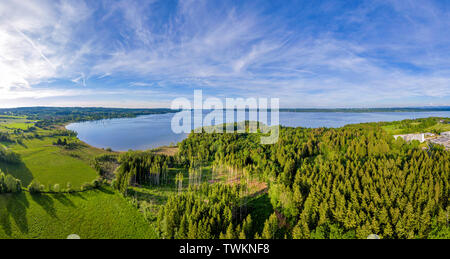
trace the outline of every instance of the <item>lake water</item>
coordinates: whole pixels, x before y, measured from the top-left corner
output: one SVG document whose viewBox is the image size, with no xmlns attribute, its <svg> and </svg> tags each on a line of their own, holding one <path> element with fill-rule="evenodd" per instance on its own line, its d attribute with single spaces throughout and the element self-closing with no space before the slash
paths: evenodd
<svg viewBox="0 0 450 259">
<path fill-rule="evenodd" d="M 67 129 L 77 131 L 79 139 L 95 147 L 104 148 L 111 148 L 116 151 L 139 150 L 144 150 L 177 143 L 187 137 L 187 134 L 175 134 L 171 129 L 171 122 L 175 113 L 169 114 L 160 114 L 140 116 L 135 118 L 130 118 L 112 119 L 74 123 L 67 126 Z M 368 122 L 391 121 L 430 117 L 450 117 L 450 111 L 438 111 L 436 112 L 377 112 L 365 113 L 321 112 L 280 112 L 279 119 L 281 125 L 295 127 L 340 127 L 349 124 Z M 204 115 L 209 114 L 205 110 Z M 270 119 L 270 112 L 268 116 Z"/>
</svg>

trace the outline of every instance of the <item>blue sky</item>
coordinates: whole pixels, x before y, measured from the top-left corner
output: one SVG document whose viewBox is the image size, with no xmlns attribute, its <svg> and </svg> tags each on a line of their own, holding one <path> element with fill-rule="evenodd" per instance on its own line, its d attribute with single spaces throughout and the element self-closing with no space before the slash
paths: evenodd
<svg viewBox="0 0 450 259">
<path fill-rule="evenodd" d="M 450 1 L 381 0 L 359 1 L 301 1 L 225 0 L 97 1 L 43 1 L 2 0 L 0 4 L 0 107 L 36 106 L 169 107 L 172 100 L 179 97 L 192 98 L 194 89 L 202 89 L 204 97 L 278 97 L 282 107 L 384 107 L 450 105 Z"/>
</svg>

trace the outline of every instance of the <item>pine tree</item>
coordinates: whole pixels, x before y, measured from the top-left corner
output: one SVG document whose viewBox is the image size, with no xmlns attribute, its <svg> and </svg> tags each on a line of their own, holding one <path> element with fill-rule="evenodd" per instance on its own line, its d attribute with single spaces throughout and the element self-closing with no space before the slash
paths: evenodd
<svg viewBox="0 0 450 259">
<path fill-rule="evenodd" d="M 279 238 L 278 235 L 278 227 L 279 223 L 277 215 L 274 213 L 273 213 L 265 223 L 261 237 L 264 239 L 274 239 Z"/>
</svg>

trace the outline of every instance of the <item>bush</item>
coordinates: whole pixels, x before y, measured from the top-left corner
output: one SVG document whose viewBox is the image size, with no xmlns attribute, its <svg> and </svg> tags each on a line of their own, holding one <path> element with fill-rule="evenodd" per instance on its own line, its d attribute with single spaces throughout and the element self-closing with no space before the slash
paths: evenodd
<svg viewBox="0 0 450 259">
<path fill-rule="evenodd" d="M 0 148 L 0 161 L 2 161 L 6 163 L 9 163 L 16 164 L 21 162 L 21 160 L 20 156 L 16 153 L 5 148 L 1 147 Z"/>
<path fill-rule="evenodd" d="M 61 191 L 60 186 L 59 184 L 55 184 L 53 188 L 53 191 L 56 192 L 60 192 Z"/>
<path fill-rule="evenodd" d="M 72 186 L 70 182 L 68 182 L 66 186 L 66 190 L 67 192 L 72 193 L 74 190 L 73 191 Z"/>
<path fill-rule="evenodd" d="M 117 183 L 116 179 L 113 179 L 110 184 L 110 186 L 116 189 L 119 187 L 117 187 Z"/>
<path fill-rule="evenodd" d="M 91 184 L 93 188 L 97 188 L 101 186 L 102 182 L 101 183 L 101 179 L 96 179 L 94 180 L 93 180 Z"/>
<path fill-rule="evenodd" d="M 22 188 L 21 185 L 21 181 L 17 179 L 10 175 L 7 175 L 5 179 L 5 183 L 7 188 L 7 192 L 16 193 L 16 192 L 20 192 Z"/>
<path fill-rule="evenodd" d="M 5 132 L 0 132 L 0 141 L 5 142 L 13 142 L 13 140 L 9 134 Z"/>
<path fill-rule="evenodd" d="M 0 193 L 5 193 L 6 191 L 5 176 L 3 172 L 2 173 L 0 169 Z"/>
<path fill-rule="evenodd" d="M 0 193 L 14 193 L 21 192 L 22 188 L 21 180 L 17 179 L 11 175 L 5 175 L 0 169 Z"/>
<path fill-rule="evenodd" d="M 28 189 L 28 191 L 31 193 L 40 193 L 41 191 L 41 185 L 38 181 L 34 180 L 29 184 Z"/>
</svg>

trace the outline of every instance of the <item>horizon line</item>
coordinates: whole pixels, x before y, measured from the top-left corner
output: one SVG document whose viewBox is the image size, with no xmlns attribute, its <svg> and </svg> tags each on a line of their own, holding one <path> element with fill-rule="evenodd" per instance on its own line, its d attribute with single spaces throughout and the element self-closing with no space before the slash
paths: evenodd
<svg viewBox="0 0 450 259">
<path fill-rule="evenodd" d="M 348 110 L 357 109 L 361 110 L 378 109 L 450 109 L 450 105 L 447 106 L 443 105 L 438 105 L 436 106 L 395 106 L 373 107 L 287 107 L 279 108 L 279 110 Z M 169 107 L 142 107 L 138 108 L 126 107 L 119 107 L 97 106 L 45 106 L 38 105 L 34 106 L 27 106 L 5 107 L 0 107 L 0 110 L 17 109 L 40 108 L 70 108 L 93 109 L 116 109 L 139 110 L 155 110 L 159 109 L 172 110 L 183 110 L 181 109 L 172 109 Z M 227 110 L 226 108 L 218 109 L 202 109 L 201 110 Z M 192 110 L 198 110 L 200 109 L 189 109 Z M 271 107 L 266 109 L 271 110 Z M 243 109 L 249 109 L 248 107 Z"/>
</svg>

